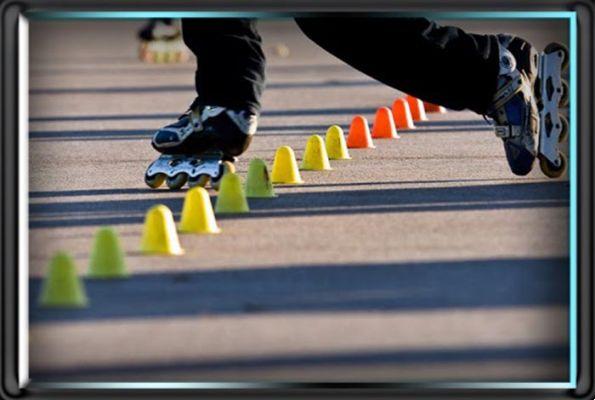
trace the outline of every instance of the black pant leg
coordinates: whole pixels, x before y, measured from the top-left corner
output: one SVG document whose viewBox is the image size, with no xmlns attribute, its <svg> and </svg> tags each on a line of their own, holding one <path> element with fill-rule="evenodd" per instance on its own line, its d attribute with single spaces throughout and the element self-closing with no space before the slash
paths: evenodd
<svg viewBox="0 0 595 400">
<path fill-rule="evenodd" d="M 496 35 L 478 35 L 468 33 L 459 28 L 439 25 L 424 18 L 339 18 L 297 18 L 296 22 L 306 35 L 323 48 L 360 71 L 390 86 L 424 100 L 454 109 L 469 109 L 482 114 L 486 112 L 496 90 L 499 53 Z"/>
<path fill-rule="evenodd" d="M 265 57 L 262 47 L 262 40 L 256 28 L 256 20 L 231 18 L 232 19 L 182 19 L 183 40 L 197 57 L 197 69 L 195 79 L 199 105 L 216 105 L 238 110 L 246 109 L 257 114 L 260 108 L 260 100 L 265 80 Z"/>
</svg>

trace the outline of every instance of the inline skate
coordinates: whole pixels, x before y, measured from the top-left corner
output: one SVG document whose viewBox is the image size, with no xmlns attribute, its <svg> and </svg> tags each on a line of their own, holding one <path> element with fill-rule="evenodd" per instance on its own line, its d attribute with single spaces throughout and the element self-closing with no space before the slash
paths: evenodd
<svg viewBox="0 0 595 400">
<path fill-rule="evenodd" d="M 500 68 L 496 93 L 488 114 L 495 122 L 495 132 L 503 141 L 508 162 L 512 172 L 518 175 L 527 175 L 532 169 L 535 159 L 539 159 L 541 171 L 548 177 L 557 178 L 565 173 L 567 166 L 567 159 L 558 146 L 567 138 L 569 127 L 567 119 L 561 114 L 560 108 L 568 105 L 568 83 L 560 77 L 568 64 L 568 51 L 562 44 L 550 43 L 540 54 L 526 41 L 520 38 L 507 35 L 498 35 L 500 49 Z"/>
<path fill-rule="evenodd" d="M 244 110 L 238 111 L 216 106 L 206 106 L 201 109 L 191 106 L 189 110 L 176 122 L 162 128 L 155 133 L 152 140 L 152 146 L 163 155 L 150 164 L 145 173 L 145 182 L 149 187 L 156 189 L 165 183 L 169 189 L 174 190 L 180 189 L 187 183 L 189 187 L 199 186 L 206 187 L 209 182 L 214 189 L 218 190 L 221 179 L 226 172 L 235 172 L 234 163 L 237 157 L 247 149 L 256 130 L 257 124 L 257 116 Z"/>
</svg>

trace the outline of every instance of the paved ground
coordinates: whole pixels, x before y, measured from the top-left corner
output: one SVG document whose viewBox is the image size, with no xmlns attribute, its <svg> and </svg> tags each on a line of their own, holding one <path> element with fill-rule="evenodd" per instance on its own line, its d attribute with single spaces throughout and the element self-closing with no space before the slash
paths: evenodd
<svg viewBox="0 0 595 400">
<path fill-rule="evenodd" d="M 150 191 L 143 183 L 144 168 L 157 156 L 148 142 L 152 132 L 182 112 L 192 99 L 193 65 L 143 65 L 135 59 L 134 22 L 33 22 L 31 26 L 30 219 L 31 325 L 30 360 L 33 380 L 245 380 L 417 380 L 437 379 L 482 380 L 567 380 L 567 257 L 568 181 L 545 179 L 538 170 L 523 179 L 510 174 L 499 141 L 481 117 L 465 111 L 432 116 L 415 130 L 402 132 L 399 141 L 378 141 L 376 150 L 352 150 L 353 161 L 333 162 L 332 172 L 303 172 L 306 185 L 278 189 L 277 200 L 251 201 L 251 215 L 220 219 L 223 234 L 211 237 L 181 236 L 186 255 L 177 258 L 145 257 L 138 252 L 143 215 L 152 204 L 165 203 L 179 216 L 184 192 Z M 277 146 L 290 144 L 300 158 L 308 135 L 324 132 L 331 123 L 347 127 L 353 115 L 362 113 L 371 120 L 377 106 L 390 105 L 399 92 L 381 85 L 325 54 L 300 34 L 291 22 L 270 22 L 262 25 L 269 61 L 269 81 L 259 133 L 238 167 L 243 175 L 250 157 L 262 157 L 270 163 Z M 48 259 L 58 248 L 70 251 L 84 274 L 95 229 L 104 224 L 114 225 L 122 237 L 132 278 L 116 282 L 86 281 L 91 307 L 81 311 L 50 311 L 37 308 L 35 301 Z M 526 36 L 540 47 L 553 40 L 566 40 L 563 28 L 552 22 L 530 25 L 478 22 L 465 24 L 477 31 L 502 28 Z M 277 43 L 286 43 L 292 54 L 284 59 L 272 51 Z"/>
</svg>

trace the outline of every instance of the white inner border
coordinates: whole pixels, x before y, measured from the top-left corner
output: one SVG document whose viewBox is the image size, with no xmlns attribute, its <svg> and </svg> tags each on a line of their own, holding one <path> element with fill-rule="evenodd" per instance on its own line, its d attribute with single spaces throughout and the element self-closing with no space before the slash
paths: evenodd
<svg viewBox="0 0 595 400">
<path fill-rule="evenodd" d="M 19 387 L 23 388 L 29 383 L 29 342 L 28 338 L 29 326 L 28 282 L 29 268 L 29 232 L 28 207 L 29 201 L 28 196 L 29 188 L 28 181 L 29 171 L 28 144 L 29 129 L 28 125 L 29 115 L 29 103 L 28 99 L 29 87 L 29 22 L 23 15 L 19 15 L 18 22 L 18 108 L 19 115 L 18 136 L 18 191 L 19 199 L 18 212 L 19 228 L 18 251 L 18 370 L 17 378 Z"/>
</svg>

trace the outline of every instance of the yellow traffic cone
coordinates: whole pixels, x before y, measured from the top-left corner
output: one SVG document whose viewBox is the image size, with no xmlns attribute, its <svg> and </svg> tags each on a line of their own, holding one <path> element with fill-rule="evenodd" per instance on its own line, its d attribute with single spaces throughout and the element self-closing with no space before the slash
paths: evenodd
<svg viewBox="0 0 595 400">
<path fill-rule="evenodd" d="M 50 262 L 49 270 L 43 284 L 39 300 L 40 306 L 45 307 L 72 308 L 82 308 L 87 306 L 88 302 L 85 292 L 83 282 L 79 279 L 73 259 L 66 252 L 57 252 Z"/>
<path fill-rule="evenodd" d="M 313 170 L 317 171 L 326 170 L 330 170 L 331 168 L 324 142 L 321 136 L 317 135 L 312 135 L 308 140 L 301 166 L 301 170 Z"/>
<path fill-rule="evenodd" d="M 246 198 L 272 198 L 276 197 L 266 164 L 262 159 L 255 158 L 250 161 L 246 183 Z"/>
<path fill-rule="evenodd" d="M 277 149 L 273 163 L 272 176 L 272 183 L 277 184 L 299 184 L 303 183 L 297 165 L 294 152 L 292 148 L 288 146 L 282 146 Z"/>
<path fill-rule="evenodd" d="M 240 176 L 235 173 L 229 172 L 223 176 L 216 202 L 215 212 L 219 214 L 228 214 L 245 213 L 249 212 L 249 207 L 243 190 Z"/>
<path fill-rule="evenodd" d="M 96 232 L 94 244 L 91 253 L 88 274 L 89 277 L 98 278 L 123 278 L 128 276 L 124 258 L 124 253 L 120 245 L 118 236 L 114 229 L 110 227 L 102 227 Z"/>
<path fill-rule="evenodd" d="M 345 160 L 351 158 L 349 154 L 344 135 L 344 133 L 341 127 L 337 125 L 332 125 L 327 131 L 325 140 L 327 153 L 330 160 Z"/>
<path fill-rule="evenodd" d="M 180 232 L 190 233 L 211 234 L 215 234 L 221 232 L 216 222 L 209 195 L 206 189 L 198 186 L 187 191 L 182 211 L 181 221 L 179 228 Z"/>
<path fill-rule="evenodd" d="M 164 205 L 157 205 L 150 208 L 146 215 L 145 220 L 141 244 L 141 252 L 148 254 L 175 255 L 182 255 L 184 252 L 180 245 L 177 234 L 173 216 L 169 208 Z"/>
</svg>

